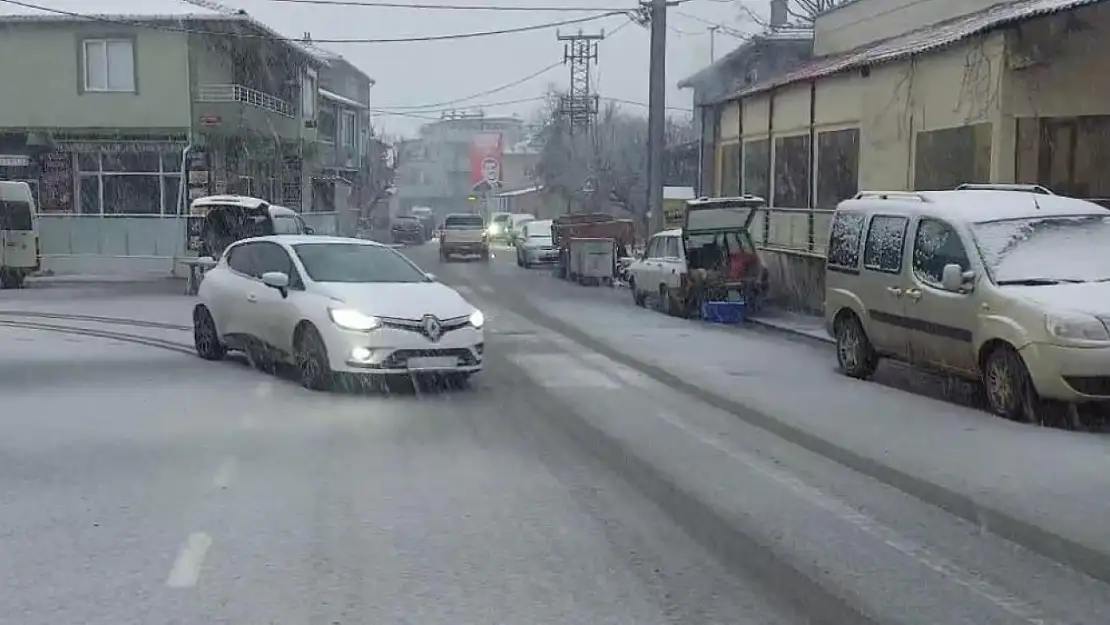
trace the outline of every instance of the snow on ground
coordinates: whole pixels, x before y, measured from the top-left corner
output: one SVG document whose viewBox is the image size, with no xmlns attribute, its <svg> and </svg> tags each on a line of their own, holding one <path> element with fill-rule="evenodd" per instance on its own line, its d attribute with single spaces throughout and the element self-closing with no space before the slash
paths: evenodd
<svg viewBox="0 0 1110 625">
<path fill-rule="evenodd" d="M 1096 434 L 1067 432 L 1028 426 L 997 419 L 985 413 L 873 383 L 850 380 L 835 371 L 835 357 L 827 346 L 756 332 L 721 328 L 664 316 L 634 307 L 627 297 L 620 300 L 599 292 L 595 299 L 562 297 L 562 285 L 541 282 L 527 293 L 531 304 L 631 357 L 660 368 L 714 394 L 722 396 L 849 451 L 968 497 L 981 504 L 1110 553 L 1110 534 L 1101 520 L 1110 514 L 1110 500 L 1103 495 L 1110 487 L 1110 438 Z"/>
</svg>

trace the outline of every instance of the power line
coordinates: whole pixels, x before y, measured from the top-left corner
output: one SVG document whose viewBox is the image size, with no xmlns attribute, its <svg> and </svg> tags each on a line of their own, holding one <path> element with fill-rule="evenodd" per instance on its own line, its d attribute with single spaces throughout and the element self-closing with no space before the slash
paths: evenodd
<svg viewBox="0 0 1110 625">
<path fill-rule="evenodd" d="M 455 11 L 494 11 L 517 12 L 593 12 L 634 11 L 636 7 L 625 7 L 551 6 L 474 5 L 440 4 L 406 3 L 396 2 L 380 2 L 360 0 L 265 0 L 269 2 L 295 4 L 373 8 L 406 9 L 444 10 Z"/>
<path fill-rule="evenodd" d="M 313 39 L 311 43 L 348 44 L 359 43 L 370 44 L 429 42 L 459 40 L 536 31 L 593 21 L 627 13 L 623 10 L 607 12 L 595 15 L 512 28 L 484 31 L 413 37 L 370 39 Z M 129 20 L 73 12 L 45 7 L 20 0 L 0 0 L 3 3 L 65 16 L 98 22 L 148 28 L 155 30 L 192 34 L 278 41 L 298 44 L 305 43 L 297 39 L 272 35 L 262 35 L 200 30 L 175 27 L 141 21 Z"/>
<path fill-rule="evenodd" d="M 448 106 L 472 100 L 510 89 L 535 78 L 554 69 L 563 65 L 563 61 L 558 61 L 519 79 L 488 90 L 463 97 L 438 103 L 421 105 L 394 106 L 384 107 L 387 110 L 408 110 L 431 109 L 439 107 Z"/>
</svg>

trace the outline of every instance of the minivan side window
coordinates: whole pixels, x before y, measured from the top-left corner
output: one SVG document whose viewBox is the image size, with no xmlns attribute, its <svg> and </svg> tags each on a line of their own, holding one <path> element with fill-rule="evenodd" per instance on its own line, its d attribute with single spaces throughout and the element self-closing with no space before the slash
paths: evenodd
<svg viewBox="0 0 1110 625">
<path fill-rule="evenodd" d="M 665 257 L 670 258 L 677 258 L 681 257 L 680 246 L 680 241 L 678 237 L 674 236 L 670 236 L 666 238 L 666 248 L 664 254 Z"/>
<path fill-rule="evenodd" d="M 659 236 L 655 236 L 651 240 L 646 254 L 646 258 L 660 258 L 663 254 L 663 238 Z"/>
<path fill-rule="evenodd" d="M 827 267 L 835 271 L 854 273 L 858 271 L 864 223 L 866 218 L 864 214 L 853 212 L 837 212 L 831 225 L 829 247 L 827 255 Z"/>
<path fill-rule="evenodd" d="M 905 238 L 908 222 L 908 218 L 904 216 L 888 215 L 874 215 L 869 226 L 865 246 L 863 264 L 866 269 L 887 273 L 897 274 L 901 272 Z"/>
<path fill-rule="evenodd" d="M 970 262 L 961 238 L 950 224 L 935 219 L 923 218 L 918 224 L 915 237 L 912 263 L 914 275 L 921 281 L 930 286 L 941 288 L 943 269 L 947 264 L 958 264 L 964 272 L 970 269 Z"/>
</svg>

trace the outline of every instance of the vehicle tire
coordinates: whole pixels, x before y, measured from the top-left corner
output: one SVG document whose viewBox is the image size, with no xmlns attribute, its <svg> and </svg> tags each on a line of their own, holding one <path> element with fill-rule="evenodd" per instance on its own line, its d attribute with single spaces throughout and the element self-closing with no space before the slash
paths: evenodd
<svg viewBox="0 0 1110 625">
<path fill-rule="evenodd" d="M 445 263 L 449 262 L 449 254 L 441 250 L 439 254 L 439 259 L 440 263 Z"/>
<path fill-rule="evenodd" d="M 294 347 L 295 357 L 301 383 L 306 389 L 321 391 L 330 390 L 334 382 L 334 375 L 330 367 L 326 347 L 318 331 L 311 325 L 305 328 L 296 338 Z"/>
<path fill-rule="evenodd" d="M 267 348 L 259 341 L 255 340 L 251 340 L 247 345 L 244 350 L 249 362 L 253 368 L 263 373 L 272 374 L 276 373 L 276 360 Z"/>
<path fill-rule="evenodd" d="M 491 261 L 490 250 L 487 248 L 482 251 L 480 258 L 481 262 L 487 262 Z"/>
<path fill-rule="evenodd" d="M 659 303 L 658 302 L 659 311 L 668 316 L 672 315 L 672 304 L 669 292 L 665 285 L 660 285 L 658 293 Z"/>
<path fill-rule="evenodd" d="M 637 307 L 644 308 L 646 307 L 646 298 L 637 288 L 634 279 L 630 279 L 628 284 L 633 298 L 634 303 Z"/>
<path fill-rule="evenodd" d="M 226 346 L 220 341 L 214 320 L 206 306 L 196 306 L 193 312 L 193 320 L 194 344 L 197 355 L 203 359 L 211 361 L 219 361 L 225 357 L 227 350 Z"/>
<path fill-rule="evenodd" d="M 997 416 L 1020 422 L 1031 424 L 1047 424 L 1051 421 L 1064 419 L 1069 411 L 1067 406 L 1058 406 L 1053 402 L 1043 400 L 1037 392 L 1021 355 L 1008 344 L 994 348 L 984 361 L 982 373 L 985 398 L 990 411 Z"/>
<path fill-rule="evenodd" d="M 847 314 L 837 320 L 834 327 L 838 365 L 842 373 L 850 377 L 860 379 L 869 379 L 877 369 L 879 358 L 866 335 L 858 318 L 853 314 Z"/>
<path fill-rule="evenodd" d="M 443 376 L 443 383 L 446 388 L 456 389 L 460 389 L 468 387 L 472 373 L 466 372 L 464 373 L 448 373 Z"/>
</svg>

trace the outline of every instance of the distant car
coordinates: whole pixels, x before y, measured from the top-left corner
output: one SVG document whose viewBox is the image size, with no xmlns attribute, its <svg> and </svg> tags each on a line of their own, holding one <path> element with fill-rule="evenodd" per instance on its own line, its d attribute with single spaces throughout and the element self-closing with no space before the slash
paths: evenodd
<svg viewBox="0 0 1110 625">
<path fill-rule="evenodd" d="M 502 213 L 495 213 L 491 216 L 488 228 L 488 235 L 490 240 L 500 242 L 507 242 L 509 238 L 509 233 L 511 213 L 500 212 Z"/>
<path fill-rule="evenodd" d="M 478 255 L 481 260 L 486 261 L 490 260 L 489 243 L 489 237 L 484 220 L 479 215 L 463 213 L 448 215 L 442 227 L 439 239 L 440 245 L 439 257 L 441 262 L 448 262 L 453 256 L 464 255 Z"/>
<path fill-rule="evenodd" d="M 244 352 L 258 369 L 271 370 L 279 361 L 297 365 L 302 386 L 321 391 L 331 387 L 336 372 L 378 375 L 426 375 L 460 383 L 483 368 L 485 316 L 451 287 L 441 284 L 391 247 L 367 240 L 335 237 L 286 235 L 250 238 L 233 243 L 225 251 L 216 266 L 207 272 L 198 292 L 199 302 L 192 311 L 196 354 L 207 360 L 221 360 L 229 350 Z"/>
<path fill-rule="evenodd" d="M 394 218 L 391 224 L 391 239 L 393 243 L 412 244 L 422 244 L 427 240 L 423 223 L 418 218 L 409 216 L 399 216 Z"/>
<path fill-rule="evenodd" d="M 519 240 L 516 246 L 517 265 L 522 267 L 529 268 L 536 264 L 553 263 L 557 261 L 559 256 L 559 250 L 553 245 L 552 234 L 552 220 L 540 220 L 525 223 L 521 228 Z"/>
</svg>

